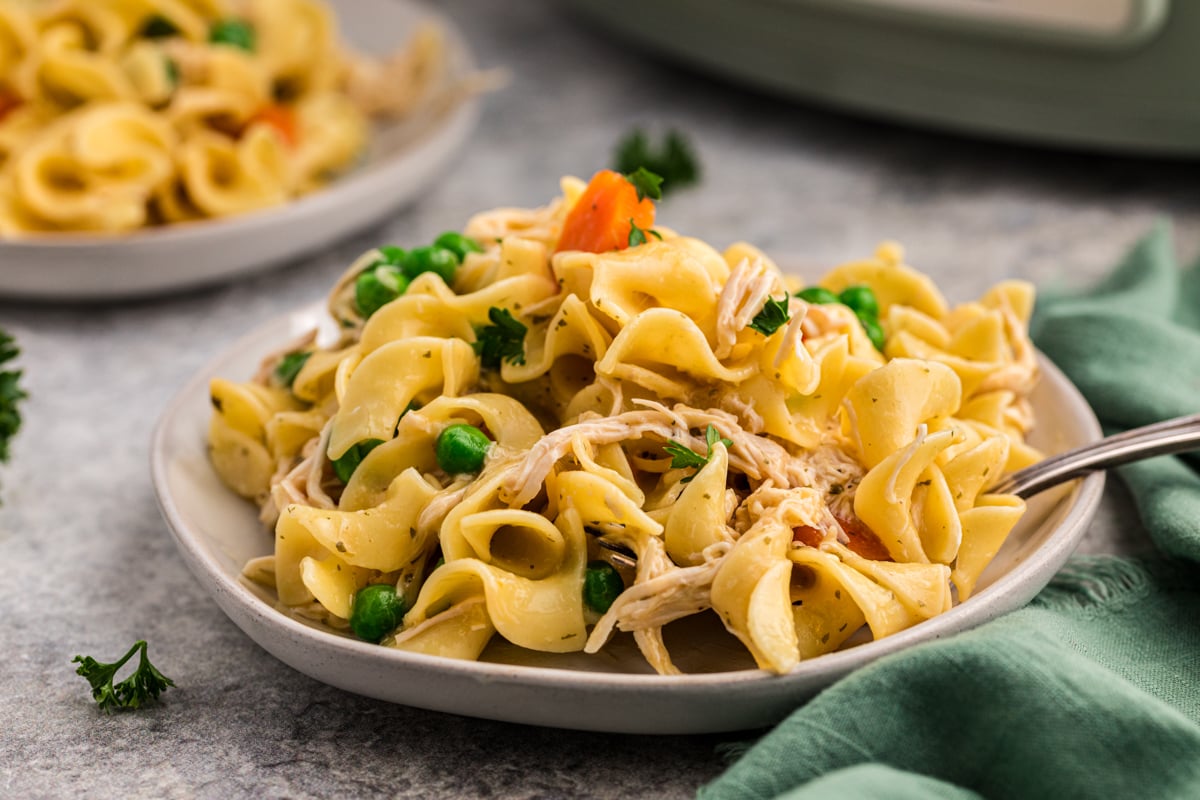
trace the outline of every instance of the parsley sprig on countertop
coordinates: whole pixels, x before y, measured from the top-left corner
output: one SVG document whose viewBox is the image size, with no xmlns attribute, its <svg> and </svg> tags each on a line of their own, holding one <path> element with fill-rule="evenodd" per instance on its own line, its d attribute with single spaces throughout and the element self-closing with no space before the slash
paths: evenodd
<svg viewBox="0 0 1200 800">
<path fill-rule="evenodd" d="M 618 143 L 615 154 L 616 170 L 628 175 L 636 172 L 639 168 L 643 168 L 662 177 L 663 186 L 672 190 L 696 183 L 700 176 L 699 163 L 691 146 L 683 135 L 674 130 L 668 132 L 661 147 L 652 147 L 643 131 L 637 128 Z"/>
<path fill-rule="evenodd" d="M 92 688 L 93 697 L 101 709 L 107 712 L 115 710 L 135 709 L 152 700 L 157 700 L 162 692 L 175 685 L 173 681 L 157 670 L 148 659 L 146 641 L 140 639 L 122 658 L 111 664 L 99 662 L 90 656 L 75 656 L 71 663 L 81 663 L 75 672 L 87 679 Z M 116 674 L 134 654 L 141 652 L 136 670 L 126 680 L 113 684 Z"/>
<path fill-rule="evenodd" d="M 21 418 L 18 405 L 27 395 L 18 384 L 22 374 L 20 370 L 2 370 L 0 374 L 0 462 L 8 462 L 10 455 L 10 442 L 20 428 Z M 0 367 L 18 357 L 19 351 L 12 336 L 0 328 Z"/>
<path fill-rule="evenodd" d="M 709 424 L 706 431 L 707 453 L 702 456 L 689 448 L 677 442 L 672 441 L 665 444 L 664 449 L 666 453 L 672 456 L 671 469 L 694 468 L 698 470 L 706 465 L 711 458 L 714 445 L 719 441 L 728 448 L 732 445 L 732 440 L 721 437 L 715 426 Z M 696 476 L 693 474 L 682 479 L 680 483 L 688 483 Z"/>
</svg>

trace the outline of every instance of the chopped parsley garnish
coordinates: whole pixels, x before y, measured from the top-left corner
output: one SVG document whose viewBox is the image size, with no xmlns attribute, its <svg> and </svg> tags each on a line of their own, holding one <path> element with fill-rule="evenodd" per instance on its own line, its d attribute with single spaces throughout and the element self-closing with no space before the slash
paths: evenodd
<svg viewBox="0 0 1200 800">
<path fill-rule="evenodd" d="M 214 44 L 228 45 L 252 53 L 256 51 L 256 33 L 252 26 L 245 20 L 233 18 L 217 20 L 211 27 L 209 35 L 209 41 Z"/>
<path fill-rule="evenodd" d="M 157 670 L 148 660 L 146 640 L 138 640 L 124 656 L 114 663 L 108 664 L 99 662 L 90 656 L 75 656 L 72 662 L 81 664 L 75 672 L 87 679 L 92 688 L 93 697 L 101 709 L 107 712 L 114 710 L 136 709 L 151 700 L 157 700 L 162 692 L 175 685 L 173 681 Z M 132 675 L 118 683 L 114 683 L 117 672 L 133 655 L 140 651 L 139 663 Z"/>
<path fill-rule="evenodd" d="M 472 345 L 484 368 L 499 369 L 503 360 L 515 365 L 525 365 L 524 338 L 528 329 L 526 325 L 515 319 L 509 310 L 492 306 L 487 313 L 492 324 L 480 328 L 477 332 L 477 341 Z"/>
<path fill-rule="evenodd" d="M 748 327 L 766 336 L 770 336 L 791 319 L 788 309 L 788 299 L 776 300 L 768 297 L 763 307 L 750 323 Z"/>
<path fill-rule="evenodd" d="M 644 132 L 636 128 L 618 143 L 615 154 L 616 170 L 630 176 L 642 167 L 660 177 L 666 188 L 672 190 L 696 183 L 699 179 L 700 171 L 698 161 L 690 145 L 682 134 L 674 130 L 668 131 L 661 148 L 652 148 Z"/>
<path fill-rule="evenodd" d="M 353 474 L 365 458 L 377 447 L 385 443 L 382 439 L 370 438 L 356 443 L 349 448 L 343 455 L 332 461 L 332 468 L 338 479 L 344 484 L 348 484 Z"/>
<path fill-rule="evenodd" d="M 633 247 L 647 243 L 647 233 L 662 241 L 663 236 L 654 229 L 643 229 L 637 226 L 632 217 L 629 220 L 631 227 L 630 233 L 628 239 L 628 246 Z"/>
<path fill-rule="evenodd" d="M 709 424 L 706 431 L 707 453 L 703 456 L 677 442 L 671 441 L 664 445 L 665 452 L 672 456 L 671 469 L 694 468 L 698 470 L 708 463 L 712 455 L 714 445 L 719 441 L 728 448 L 732 445 L 732 440 L 721 437 L 715 426 Z M 680 483 L 688 483 L 696 476 L 693 474 L 682 479 Z"/>
<path fill-rule="evenodd" d="M 661 176 L 647 169 L 642 165 L 635 170 L 625 175 L 626 179 L 634 186 L 639 202 L 648 197 L 654 200 L 661 200 L 662 196 L 661 187 L 664 181 Z"/>
<path fill-rule="evenodd" d="M 281 358 L 274 370 L 274 376 L 282 386 L 291 388 L 298 374 L 311 356 L 311 352 L 300 351 L 289 353 Z"/>
<path fill-rule="evenodd" d="M 8 462 L 10 455 L 10 441 L 18 431 L 22 422 L 18 407 L 20 402 L 28 396 L 19 385 L 22 372 L 18 370 L 1 370 L 0 375 L 0 462 Z M 15 341 L 8 333 L 0 329 L 0 366 L 16 358 L 20 353 Z"/>
</svg>

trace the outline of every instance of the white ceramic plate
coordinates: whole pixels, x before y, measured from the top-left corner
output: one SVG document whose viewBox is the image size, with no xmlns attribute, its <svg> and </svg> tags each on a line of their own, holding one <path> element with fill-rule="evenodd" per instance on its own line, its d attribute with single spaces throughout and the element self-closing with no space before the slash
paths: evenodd
<svg viewBox="0 0 1200 800">
<path fill-rule="evenodd" d="M 398 123 L 376 127 L 362 165 L 321 191 L 273 209 L 227 218 L 151 229 L 110 237 L 66 233 L 0 242 L 0 295 L 32 299 L 105 300 L 153 294 L 208 284 L 258 270 L 314 250 L 375 223 L 424 192 L 464 144 L 477 120 L 479 103 L 470 99 L 450 107 L 435 107 Z M 368 53 L 385 54 L 401 46 L 421 20 L 435 19 L 446 31 L 452 77 L 468 74 L 474 65 L 461 37 L 446 18 L 408 0 L 328 0 L 335 9 L 344 40 Z"/>
<path fill-rule="evenodd" d="M 274 538 L 256 520 L 256 509 L 225 488 L 209 465 L 206 450 L 206 434 L 211 411 L 206 383 L 215 375 L 241 380 L 253 373 L 262 355 L 314 326 L 325 315 L 314 306 L 270 323 L 247 336 L 199 372 L 173 401 L 158 424 L 152 447 L 152 474 L 161 509 L 189 567 L 229 617 L 264 649 L 299 671 L 339 688 L 384 700 L 458 714 L 547 726 L 634 733 L 693 733 L 745 729 L 774 723 L 818 690 L 872 660 L 907 647 L 969 629 L 1025 604 L 1048 582 L 1077 546 L 1099 502 L 1104 480 L 1102 473 L 1038 497 L 980 582 L 980 589 L 968 602 L 899 634 L 806 661 L 785 677 L 757 671 L 743 648 L 716 624 L 670 625 L 666 638 L 679 667 L 694 674 L 666 678 L 652 673 L 624 633 L 597 656 L 530 653 L 495 639 L 480 662 L 466 662 L 403 652 L 368 644 L 277 611 L 270 593 L 239 578 L 242 565 L 250 558 L 271 553 Z M 1043 377 L 1032 398 L 1038 424 L 1032 443 L 1052 453 L 1100 438 L 1100 427 L 1086 402 L 1062 374 L 1043 357 Z"/>
</svg>

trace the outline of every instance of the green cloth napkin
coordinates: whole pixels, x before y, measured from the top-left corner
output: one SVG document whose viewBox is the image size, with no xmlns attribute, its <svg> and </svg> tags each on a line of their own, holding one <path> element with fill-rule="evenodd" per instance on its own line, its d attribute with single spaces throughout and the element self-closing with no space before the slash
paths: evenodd
<svg viewBox="0 0 1200 800">
<path fill-rule="evenodd" d="M 801 798 L 1200 798 L 1200 568 L 1200 476 L 1181 458 L 1158 458 L 1121 469 L 1145 528 L 1163 557 L 1145 560 L 1077 556 L 1028 607 L 967 633 L 909 649 L 869 665 L 822 692 L 750 748 L 721 777 L 698 792 L 701 799 Z M 1035 342 L 1081 389 L 1108 430 L 1114 431 L 1200 410 L 1200 265 L 1181 271 L 1175 264 L 1168 227 L 1162 224 L 1136 245 L 1116 271 L 1088 293 L 1043 297 L 1033 324 Z"/>
</svg>

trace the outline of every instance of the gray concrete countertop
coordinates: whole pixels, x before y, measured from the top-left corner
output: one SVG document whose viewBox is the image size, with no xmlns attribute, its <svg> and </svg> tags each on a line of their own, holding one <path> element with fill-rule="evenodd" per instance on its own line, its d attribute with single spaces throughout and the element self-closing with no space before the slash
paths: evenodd
<svg viewBox="0 0 1200 800">
<path fill-rule="evenodd" d="M 547 730 L 461 718 L 376 702 L 320 685 L 268 656 L 229 622 L 186 570 L 157 511 L 148 474 L 148 443 L 154 421 L 170 397 L 203 362 L 256 324 L 319 297 L 354 255 L 379 242 L 421 242 L 492 205 L 538 205 L 554 195 L 561 173 L 588 174 L 607 163 L 614 142 L 634 124 L 689 131 L 704 163 L 704 182 L 662 204 L 661 221 L 721 245 L 744 238 L 805 273 L 871 252 L 880 238 L 901 239 L 913 264 L 931 274 L 953 300 L 971 299 L 994 280 L 1013 275 L 1048 284 L 1083 283 L 1105 271 L 1160 216 L 1174 219 L 1180 251 L 1190 256 L 1200 247 L 1200 167 L 1063 154 L 969 141 L 855 119 L 746 92 L 647 59 L 562 13 L 554 2 L 475 3 L 455 0 L 440 4 L 461 25 L 483 64 L 508 67 L 512 86 L 486 99 L 481 127 L 456 165 L 420 202 L 384 227 L 253 279 L 181 296 L 103 306 L 64 307 L 0 301 L 0 324 L 19 338 L 31 396 L 12 464 L 1 469 L 0 548 L 0 665 L 0 797 L 571 797 L 687 796 L 722 769 L 714 746 L 740 736 L 634 737 Z M 138 637 L 150 640 L 153 660 L 179 684 L 158 707 L 111 717 L 100 716 L 69 661 L 77 652 L 113 658 Z M 1126 552 L 1144 547 L 1127 499 L 1114 480 L 1085 550 Z"/>
</svg>

